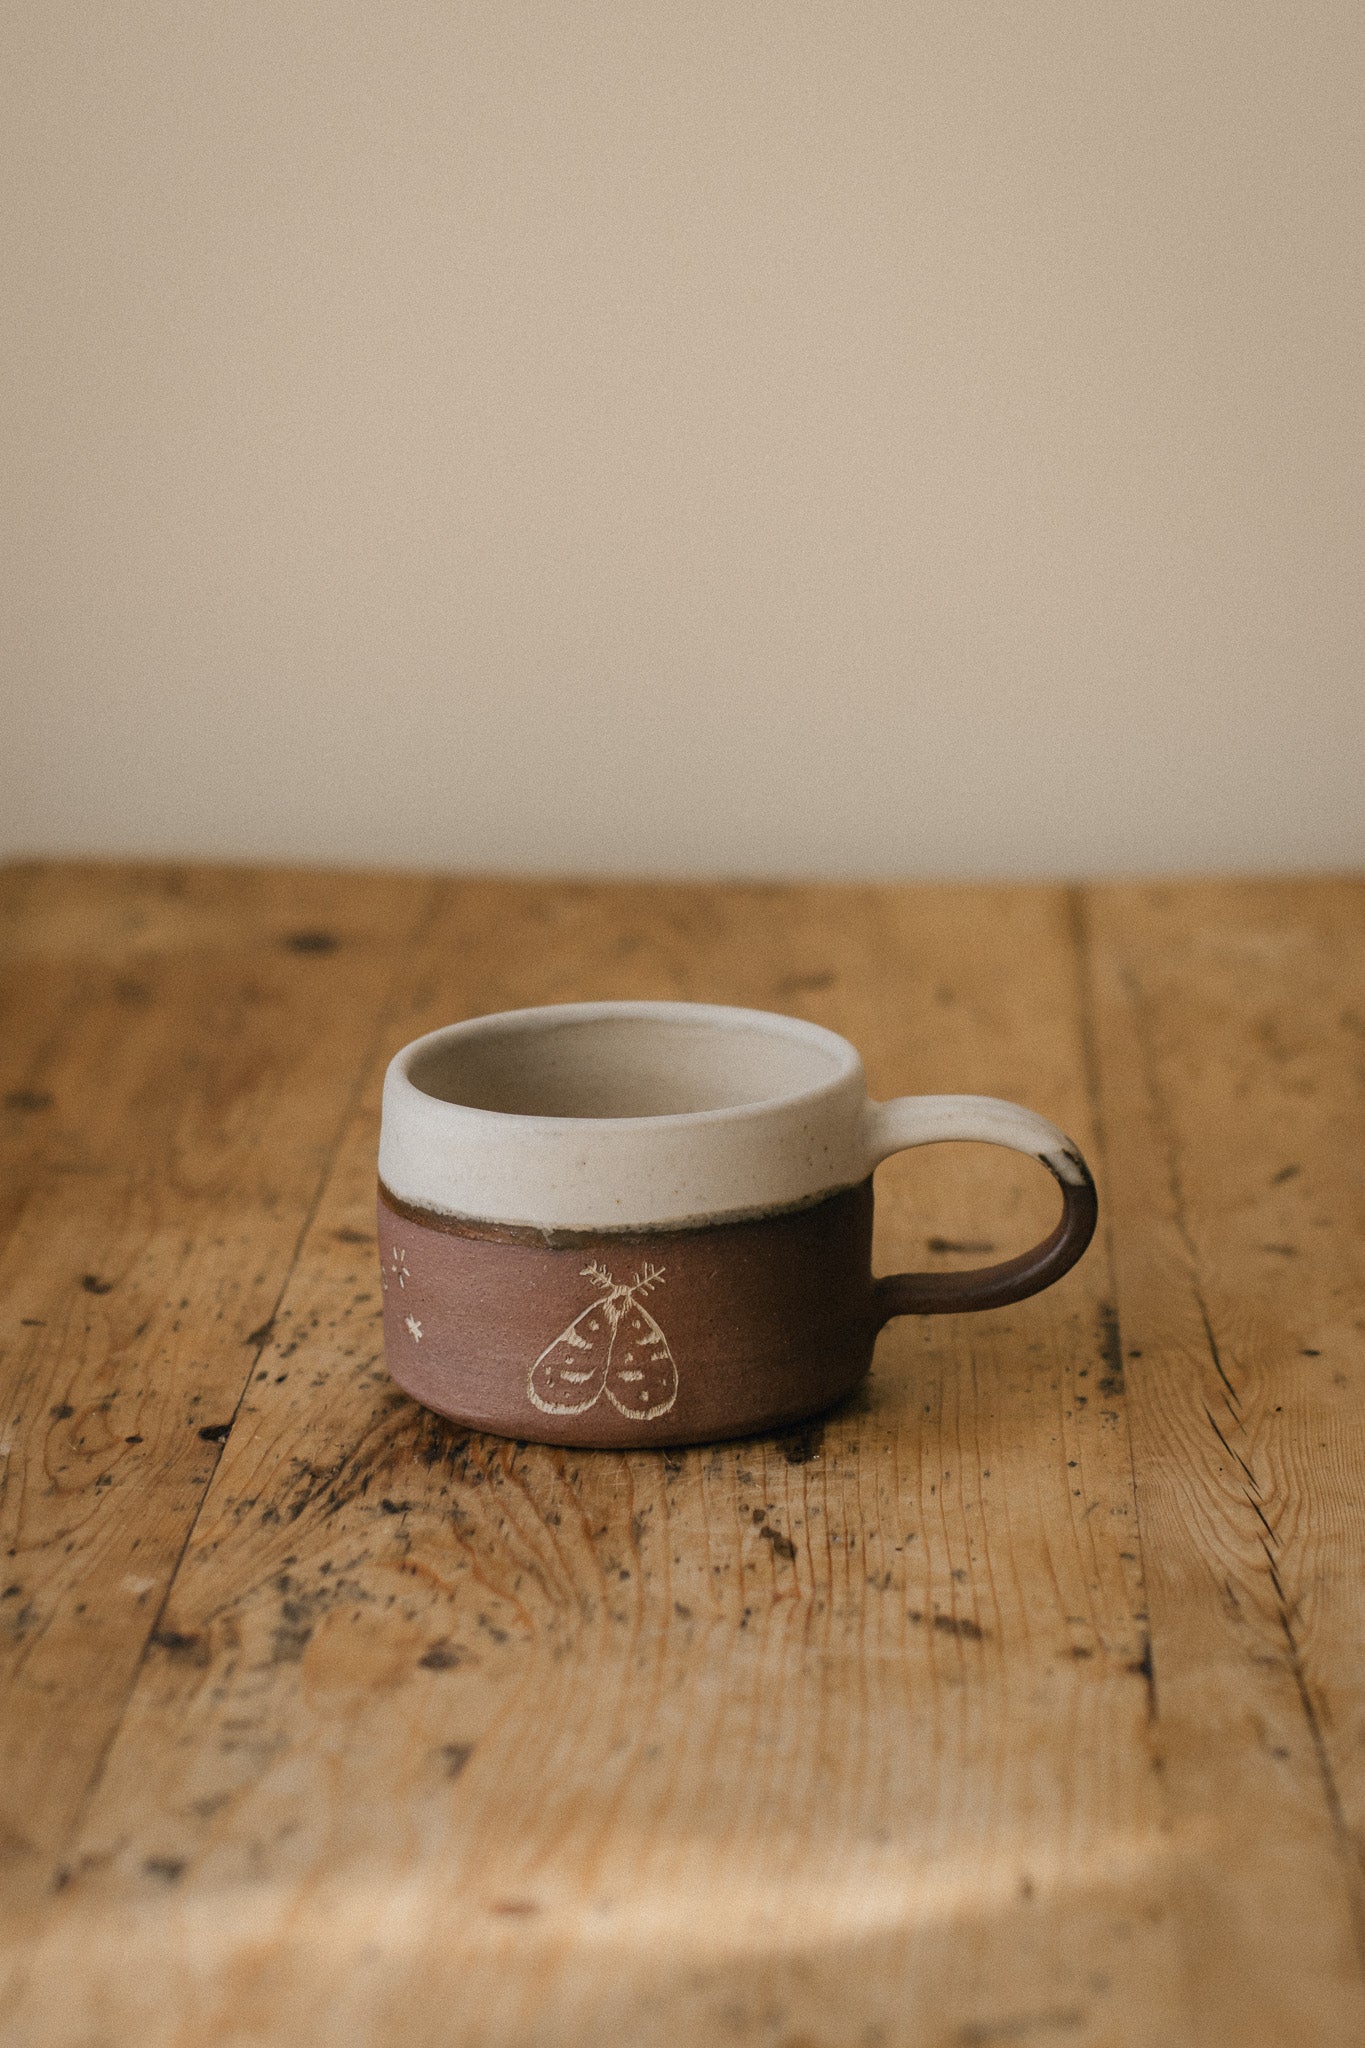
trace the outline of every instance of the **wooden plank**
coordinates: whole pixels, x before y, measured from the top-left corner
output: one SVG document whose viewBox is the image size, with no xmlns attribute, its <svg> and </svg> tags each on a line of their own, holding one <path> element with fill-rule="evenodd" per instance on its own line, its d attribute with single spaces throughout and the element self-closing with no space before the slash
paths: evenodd
<svg viewBox="0 0 1365 2048">
<path fill-rule="evenodd" d="M 118 974 L 106 962 L 42 943 L 53 880 L 69 872 L 46 863 L 15 861 L 0 865 L 0 1246 L 21 1212 L 31 1180 L 52 1145 L 55 1098 L 50 1084 L 63 1039 L 78 1026 L 81 1014 L 103 1004 L 116 1011 L 113 986 Z"/>
<path fill-rule="evenodd" d="M 31 1078 L 46 1142 L 25 1159 L 23 1199 L 0 1258 L 0 1693 L 0 1885 L 7 1900 L 31 1898 L 50 1881 L 81 1802 L 118 1723 L 135 1673 L 322 1182 L 425 889 L 410 880 L 267 872 L 238 870 L 54 867 L 37 870 L 10 925 L 10 971 L 41 1013 L 46 1040 Z"/>
<path fill-rule="evenodd" d="M 1188 1845 L 1175 1902 L 1199 2040 L 1352 2044 L 1365 2039 L 1362 1956 L 1365 1801 L 1365 1260 L 1362 1082 L 1365 1072 L 1365 885 L 1299 882 L 1104 889 L 1094 896 L 1093 968 L 1109 1169 L 1108 1225 L 1114 1247 L 1151 1616 L 1159 1743 L 1178 1839 Z"/>
<path fill-rule="evenodd" d="M 821 1427 L 779 1439 L 669 1455 L 564 1454 L 464 1435 L 414 1409 L 383 1377 L 370 1252 L 378 1058 L 222 1457 L 57 1896 L 15 1925 L 12 2022 L 51 2043 L 534 2044 L 1115 2042 L 1191 2040 L 1167 1908 L 1177 1855 L 1150 1746 L 1146 1626 L 1122 1393 L 1115 1387 L 1105 1264 L 1095 1257 L 1044 1298 L 985 1316 L 893 1327 L 865 1392 Z M 542 888 L 489 883 L 462 888 L 429 935 L 393 1043 L 441 1020 L 510 1003 L 603 994 L 692 996 L 784 1007 L 848 1031 L 863 1047 L 876 1092 L 980 1088 L 1030 1101 L 1091 1142 L 1068 903 L 1054 891 Z M 928 1241 L 1020 1247 L 1051 1209 L 1035 1168 L 1001 1155 L 940 1148 L 885 1169 L 881 1264 L 923 1262 Z"/>
</svg>

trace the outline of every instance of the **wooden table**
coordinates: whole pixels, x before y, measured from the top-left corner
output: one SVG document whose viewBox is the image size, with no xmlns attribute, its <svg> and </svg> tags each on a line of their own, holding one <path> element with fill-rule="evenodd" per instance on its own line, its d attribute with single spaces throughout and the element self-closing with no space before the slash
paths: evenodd
<svg viewBox="0 0 1365 2048">
<path fill-rule="evenodd" d="M 205 2043 L 404 2048 L 844 2048 L 1365 2042 L 1365 885 L 1348 881 L 1091 888 L 590 886 L 188 867 L 21 865 L 0 872 L 8 960 L 0 1012 L 4 1712 L 0 1746 L 5 2041 L 35 2048 L 189 2048 Z M 379 1085 L 388 1054 L 437 1022 L 511 1005 L 607 995 L 698 998 L 781 1008 L 838 1028 L 863 1047 L 874 1092 L 966 1090 L 1019 1098 L 1068 1127 L 1095 1161 L 1104 1209 L 1095 1248 L 1058 1288 L 1016 1309 L 890 1327 L 864 1393 L 821 1424 L 785 1437 L 678 1454 L 566 1454 L 458 1432 L 398 1396 L 382 1371 L 372 1197 Z M 1040 1235 L 1055 1191 L 1028 1162 L 966 1146 L 902 1157 L 879 1176 L 879 1264 L 972 1263 Z"/>
</svg>

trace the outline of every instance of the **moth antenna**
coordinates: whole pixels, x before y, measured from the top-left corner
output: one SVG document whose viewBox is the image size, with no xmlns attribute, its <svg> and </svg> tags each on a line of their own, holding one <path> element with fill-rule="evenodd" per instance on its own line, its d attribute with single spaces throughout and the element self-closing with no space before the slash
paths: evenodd
<svg viewBox="0 0 1365 2048">
<path fill-rule="evenodd" d="M 616 1285 L 612 1276 L 605 1268 L 594 1262 L 581 1270 L 581 1276 L 589 1278 L 606 1287 L 612 1287 Z"/>
</svg>

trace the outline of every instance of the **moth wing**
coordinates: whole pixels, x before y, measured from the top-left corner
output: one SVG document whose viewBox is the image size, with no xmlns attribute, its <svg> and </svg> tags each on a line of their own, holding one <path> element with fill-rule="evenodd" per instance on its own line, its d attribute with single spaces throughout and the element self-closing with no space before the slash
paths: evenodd
<svg viewBox="0 0 1365 2048">
<path fill-rule="evenodd" d="M 529 1371 L 527 1389 L 530 1401 L 545 1414 L 577 1414 L 591 1407 L 601 1396 L 616 1328 L 601 1301 L 591 1305 L 539 1355 Z"/>
<path fill-rule="evenodd" d="M 669 1412 L 677 1398 L 679 1376 L 665 1335 L 655 1319 L 641 1303 L 632 1300 L 621 1317 L 612 1344 L 605 1377 L 605 1390 L 608 1398 L 621 1414 L 637 1420 L 650 1420 Z"/>
</svg>

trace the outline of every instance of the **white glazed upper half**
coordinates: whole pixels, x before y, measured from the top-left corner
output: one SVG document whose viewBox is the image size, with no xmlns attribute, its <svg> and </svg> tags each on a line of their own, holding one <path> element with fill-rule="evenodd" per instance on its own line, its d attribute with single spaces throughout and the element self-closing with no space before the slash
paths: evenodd
<svg viewBox="0 0 1365 2048">
<path fill-rule="evenodd" d="M 861 1059 L 849 1042 L 817 1025 L 769 1012 L 687 1003 L 607 1002 L 505 1012 L 446 1027 L 406 1046 L 390 1063 L 384 1084 L 379 1173 L 386 1190 L 407 1204 L 451 1217 L 552 1230 L 629 1231 L 685 1226 L 797 1206 L 862 1181 L 882 1158 L 910 1146 L 956 1138 L 998 1143 L 1045 1160 L 1064 1181 L 1086 1177 L 1065 1135 L 1044 1119 L 1015 1105 L 983 1097 L 908 1097 L 884 1104 L 869 1102 Z"/>
</svg>

